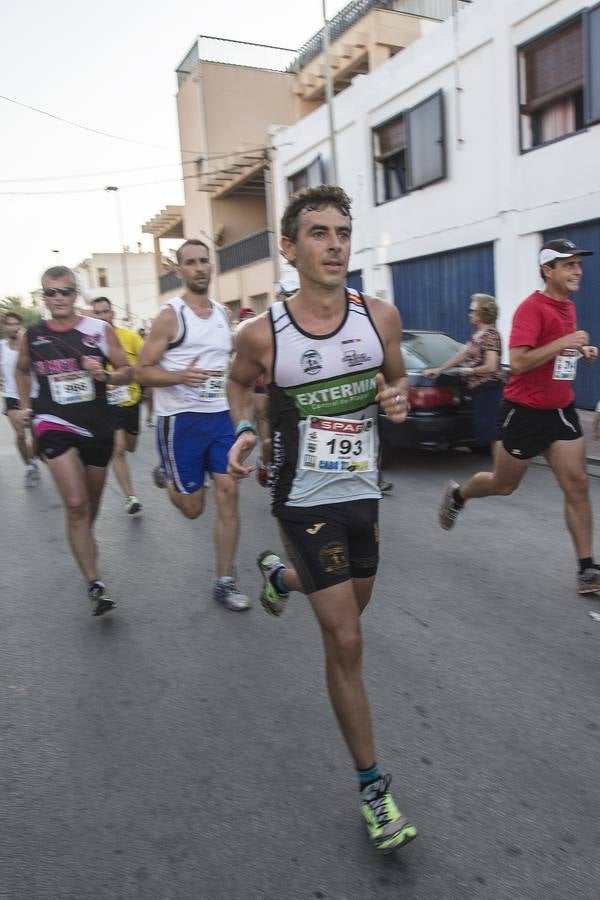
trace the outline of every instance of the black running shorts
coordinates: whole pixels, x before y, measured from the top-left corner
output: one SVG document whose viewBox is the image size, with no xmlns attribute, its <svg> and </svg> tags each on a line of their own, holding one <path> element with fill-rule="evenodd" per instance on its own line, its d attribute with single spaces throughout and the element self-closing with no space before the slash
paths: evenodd
<svg viewBox="0 0 600 900">
<path fill-rule="evenodd" d="M 369 578 L 376 574 L 379 556 L 378 539 L 378 500 L 357 500 L 349 502 L 303 508 L 285 506 L 278 515 L 280 531 L 290 561 L 298 573 L 304 592 L 308 595 L 355 578 Z"/>
<path fill-rule="evenodd" d="M 110 407 L 111 413 L 111 419 L 114 430 L 123 430 L 127 433 L 134 436 L 139 435 L 140 403 L 129 406 L 120 406 L 116 405 Z"/>
<path fill-rule="evenodd" d="M 542 410 L 517 404 L 504 400 L 500 409 L 498 440 L 502 441 L 505 450 L 516 459 L 527 460 L 544 453 L 555 441 L 571 441 L 582 437 L 582 431 L 574 403 L 562 409 Z"/>
<path fill-rule="evenodd" d="M 69 432 L 47 430 L 38 437 L 38 443 L 39 453 L 50 461 L 59 457 L 72 448 L 77 449 L 83 465 L 104 468 L 108 466 L 113 452 L 113 439 L 88 438 Z"/>
</svg>

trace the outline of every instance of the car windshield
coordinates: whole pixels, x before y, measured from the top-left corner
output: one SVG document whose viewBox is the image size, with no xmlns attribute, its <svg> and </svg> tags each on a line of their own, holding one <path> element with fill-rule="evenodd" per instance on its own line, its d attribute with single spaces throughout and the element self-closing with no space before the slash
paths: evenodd
<svg viewBox="0 0 600 900">
<path fill-rule="evenodd" d="M 438 367 L 444 363 L 452 356 L 464 348 L 464 344 L 460 343 L 444 333 L 438 332 L 423 333 L 413 332 L 405 332 L 402 339 L 402 351 L 406 368 L 410 370 L 415 370 Z"/>
</svg>

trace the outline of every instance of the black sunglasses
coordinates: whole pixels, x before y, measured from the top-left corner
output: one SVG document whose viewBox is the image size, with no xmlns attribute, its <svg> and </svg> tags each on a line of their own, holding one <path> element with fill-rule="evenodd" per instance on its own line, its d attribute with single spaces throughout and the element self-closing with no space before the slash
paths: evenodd
<svg viewBox="0 0 600 900">
<path fill-rule="evenodd" d="M 71 287 L 67 288 L 43 288 L 43 295 L 48 298 L 53 298 L 58 294 L 63 297 L 68 297 L 73 295 L 77 292 L 75 287 Z"/>
</svg>

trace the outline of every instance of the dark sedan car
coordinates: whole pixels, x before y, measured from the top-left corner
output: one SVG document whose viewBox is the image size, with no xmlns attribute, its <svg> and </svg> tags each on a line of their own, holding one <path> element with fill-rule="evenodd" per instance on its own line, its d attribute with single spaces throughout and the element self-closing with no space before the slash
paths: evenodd
<svg viewBox="0 0 600 900">
<path fill-rule="evenodd" d="M 453 446 L 476 447 L 473 431 L 472 403 L 463 377 L 458 374 L 456 369 L 449 370 L 433 380 L 424 376 L 423 371 L 443 364 L 465 346 L 443 332 L 429 331 L 405 331 L 402 340 L 402 351 L 409 380 L 410 411 L 404 424 L 393 424 L 381 412 L 379 416 L 380 437 L 384 454 L 394 449 L 411 448 L 446 449 Z"/>
</svg>

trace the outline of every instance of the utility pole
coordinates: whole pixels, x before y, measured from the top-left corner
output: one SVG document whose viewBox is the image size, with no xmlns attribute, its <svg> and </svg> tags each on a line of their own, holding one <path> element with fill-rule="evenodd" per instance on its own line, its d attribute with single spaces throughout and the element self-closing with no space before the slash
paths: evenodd
<svg viewBox="0 0 600 900">
<path fill-rule="evenodd" d="M 128 325 L 131 325 L 131 315 L 130 302 L 129 283 L 126 250 L 124 242 L 122 217 L 119 193 L 119 187 L 111 185 L 105 188 L 105 192 L 114 192 L 116 197 L 117 219 L 118 223 L 119 239 L 121 247 L 121 261 L 125 300 L 125 314 Z"/>
<path fill-rule="evenodd" d="M 333 104 L 333 89 L 330 54 L 330 42 L 329 23 L 326 12 L 326 0 L 322 0 L 323 18 L 324 23 L 323 32 L 323 45 L 325 61 L 325 91 L 328 110 L 330 140 L 331 156 L 331 165 L 332 183 L 338 184 L 338 172 L 334 117 Z"/>
</svg>

